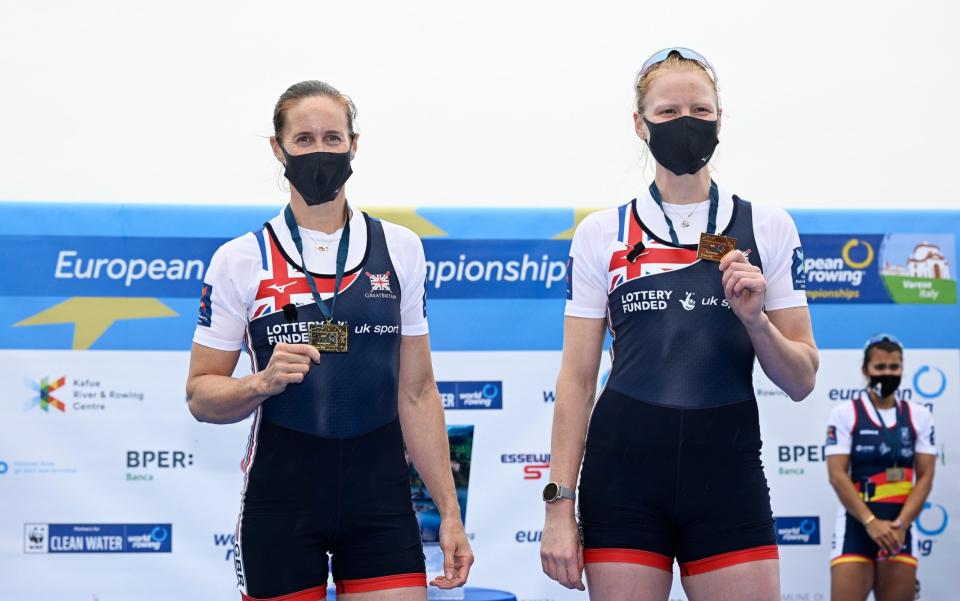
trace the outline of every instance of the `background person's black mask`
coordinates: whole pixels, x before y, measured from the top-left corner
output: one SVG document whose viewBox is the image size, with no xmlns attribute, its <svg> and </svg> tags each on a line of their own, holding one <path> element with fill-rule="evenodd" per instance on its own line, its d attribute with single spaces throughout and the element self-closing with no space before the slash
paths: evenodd
<svg viewBox="0 0 960 601">
<path fill-rule="evenodd" d="M 880 398 L 885 398 L 894 393 L 899 387 L 901 383 L 901 375 L 871 375 L 869 378 L 869 389 L 878 394 Z"/>
</svg>

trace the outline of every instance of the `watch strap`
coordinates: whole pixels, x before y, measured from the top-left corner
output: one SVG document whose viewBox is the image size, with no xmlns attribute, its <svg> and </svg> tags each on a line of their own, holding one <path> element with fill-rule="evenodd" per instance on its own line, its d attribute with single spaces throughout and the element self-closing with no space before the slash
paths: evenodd
<svg viewBox="0 0 960 601">
<path fill-rule="evenodd" d="M 548 503 L 554 503 L 562 499 L 569 499 L 575 501 L 576 497 L 575 490 L 556 482 L 549 482 L 544 489 L 543 500 Z M 551 487 L 555 487 L 556 493 L 551 497 L 547 497 L 548 492 Z"/>
</svg>

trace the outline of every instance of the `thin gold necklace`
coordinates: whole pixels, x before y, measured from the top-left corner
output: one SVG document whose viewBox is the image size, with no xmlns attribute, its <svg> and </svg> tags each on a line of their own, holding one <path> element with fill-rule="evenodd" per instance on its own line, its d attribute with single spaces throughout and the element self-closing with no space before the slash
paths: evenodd
<svg viewBox="0 0 960 601">
<path fill-rule="evenodd" d="M 312 234 L 310 230 L 303 228 L 307 235 L 313 243 L 316 250 L 320 252 L 327 252 L 330 248 L 329 243 L 317 240 Z M 340 229 L 342 229 L 346 224 L 350 217 L 350 209 L 345 205 L 345 211 L 344 222 Z"/>
</svg>

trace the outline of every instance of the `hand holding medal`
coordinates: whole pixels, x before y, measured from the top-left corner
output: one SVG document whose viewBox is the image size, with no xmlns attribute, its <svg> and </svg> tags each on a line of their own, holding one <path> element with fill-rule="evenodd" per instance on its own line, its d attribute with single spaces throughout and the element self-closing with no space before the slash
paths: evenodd
<svg viewBox="0 0 960 601">
<path fill-rule="evenodd" d="M 260 380 L 258 392 L 265 396 L 273 396 L 282 393 L 288 385 L 302 383 L 312 363 L 320 363 L 320 354 L 314 347 L 304 344 L 297 344 L 277 343 L 266 368 L 254 376 Z"/>
<path fill-rule="evenodd" d="M 763 308 L 763 304 L 766 282 L 760 268 L 749 263 L 749 250 L 745 252 L 731 249 L 720 258 L 719 270 L 723 273 L 722 280 L 725 297 L 734 312 L 745 326 L 749 326 L 755 323 L 760 318 Z"/>
</svg>

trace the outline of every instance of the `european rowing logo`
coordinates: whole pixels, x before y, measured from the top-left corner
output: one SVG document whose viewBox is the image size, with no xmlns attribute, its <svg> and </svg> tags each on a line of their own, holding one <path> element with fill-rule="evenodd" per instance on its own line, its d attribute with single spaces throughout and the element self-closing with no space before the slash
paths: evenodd
<svg viewBox="0 0 960 601">
<path fill-rule="evenodd" d="M 845 243 L 842 249 L 841 254 L 843 262 L 851 269 L 860 270 L 864 269 L 870 266 L 874 262 L 875 252 L 873 247 L 867 240 L 860 240 L 856 238 L 852 238 Z M 855 252 L 860 255 L 856 261 L 852 256 Z M 853 251 L 859 246 L 863 246 L 863 251 Z"/>
<path fill-rule="evenodd" d="M 65 376 L 61 376 L 59 379 L 52 381 L 46 377 L 42 378 L 40 382 L 30 382 L 32 388 L 39 394 L 27 403 L 26 409 L 30 409 L 38 405 L 44 412 L 49 412 L 51 406 L 61 412 L 65 412 L 65 404 L 51 394 L 65 385 Z"/>
<path fill-rule="evenodd" d="M 371 291 L 377 291 L 392 292 L 389 279 L 390 274 L 389 270 L 385 273 L 379 274 L 373 274 L 369 272 L 365 272 L 368 277 L 369 277 L 371 285 Z"/>
<path fill-rule="evenodd" d="M 923 534 L 927 536 L 937 536 L 943 533 L 947 528 L 949 521 L 948 513 L 944 506 L 927 501 L 924 503 L 922 511 L 915 521 L 918 530 Z"/>
<path fill-rule="evenodd" d="M 943 370 L 937 367 L 928 365 L 924 365 L 916 371 L 913 380 L 913 388 L 916 393 L 925 399 L 934 399 L 940 397 L 945 392 L 947 385 L 947 380 L 946 375 Z"/>
</svg>

